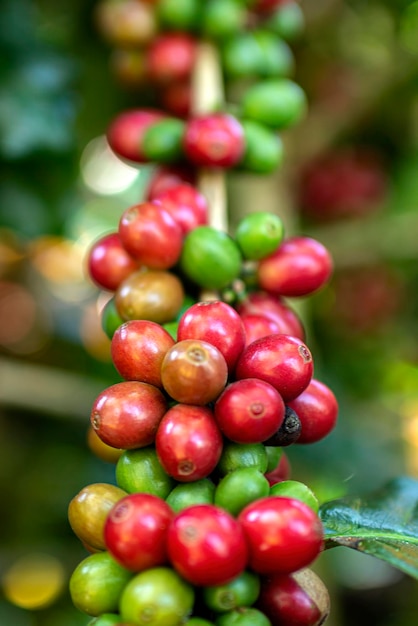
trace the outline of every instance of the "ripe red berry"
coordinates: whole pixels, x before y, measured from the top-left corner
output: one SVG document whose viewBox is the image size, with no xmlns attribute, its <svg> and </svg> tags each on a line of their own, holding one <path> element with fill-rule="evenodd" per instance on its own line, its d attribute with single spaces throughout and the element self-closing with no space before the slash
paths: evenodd
<svg viewBox="0 0 418 626">
<path fill-rule="evenodd" d="M 120 375 L 126 380 L 136 380 L 148 383 L 162 388 L 161 375 L 161 365 L 166 353 L 175 343 L 171 335 L 157 323 L 146 320 L 130 320 L 118 327 L 113 336 L 111 343 L 111 354 L 114 366 Z"/>
<path fill-rule="evenodd" d="M 215 403 L 214 411 L 216 420 L 223 434 L 229 439 L 237 443 L 252 443 L 263 442 L 274 434 L 280 426 L 284 418 L 285 406 L 282 398 L 275 388 L 268 383 L 258 379 L 248 379 L 236 381 L 227 386 Z"/>
<path fill-rule="evenodd" d="M 260 314 L 241 314 L 241 318 L 245 331 L 246 341 L 245 345 L 247 346 L 254 341 L 263 337 L 273 334 L 286 334 L 288 331 L 288 327 L 286 324 L 282 324 L 276 319 L 270 318 Z"/>
<path fill-rule="evenodd" d="M 132 206 L 124 211 L 119 222 L 119 235 L 125 248 L 139 263 L 153 269 L 169 269 L 177 262 L 181 254 L 183 237 L 181 228 L 175 219 L 165 209 L 150 202 L 145 202 Z"/>
<path fill-rule="evenodd" d="M 294 297 L 310 295 L 324 285 L 331 276 L 333 265 L 331 257 L 325 246 L 313 238 L 300 236 L 286 239 L 274 253 L 260 261 L 257 270 L 257 277 L 260 288 L 272 293 L 288 297 Z"/>
<path fill-rule="evenodd" d="M 277 496 L 269 496 L 255 501 L 245 507 L 237 517 L 242 527 L 249 547 L 249 567 L 260 574 L 292 573 L 307 566 L 314 561 L 323 548 L 323 529 L 321 521 L 317 515 L 309 506 L 298 500 L 292 498 Z"/>
<path fill-rule="evenodd" d="M 210 343 L 200 340 L 191 339 L 177 342 L 168 350 L 161 365 L 161 378 L 164 389 L 173 399 L 186 404 L 205 405 L 217 398 L 223 390 L 227 382 L 228 372 L 226 360 L 220 351 Z"/>
<path fill-rule="evenodd" d="M 147 446 L 153 443 L 158 426 L 167 409 L 167 400 L 161 391 L 156 387 L 147 383 L 135 381 L 128 381 L 114 384 L 101 392 L 94 402 L 91 413 L 91 423 L 95 431 L 103 442 L 115 448 L 132 449 Z"/>
<path fill-rule="evenodd" d="M 247 346 L 239 358 L 236 368 L 235 375 L 237 379 L 258 378 L 271 384 L 280 394 L 286 403 L 300 395 L 310 382 L 313 372 L 313 362 L 311 352 L 303 342 L 297 338 L 282 334 L 275 334 L 258 339 Z"/>
<path fill-rule="evenodd" d="M 154 39 L 146 52 L 146 61 L 147 73 L 151 81 L 158 83 L 164 83 L 182 81 L 190 77 L 193 68 L 196 55 L 196 42 L 191 36 L 186 33 L 179 32 L 165 33 Z"/>
<path fill-rule="evenodd" d="M 122 243 L 118 233 L 111 233 L 101 237 L 91 246 L 87 260 L 87 268 L 89 276 L 94 283 L 101 288 L 111 291 L 116 290 L 120 283 L 139 267 L 138 261 L 130 255 Z"/>
<path fill-rule="evenodd" d="M 261 291 L 253 291 L 236 307 L 241 316 L 253 314 L 269 318 L 279 325 L 281 333 L 290 335 L 298 338 L 304 341 L 305 333 L 302 323 L 297 314 L 286 304 L 281 300 L 280 296 Z"/>
<path fill-rule="evenodd" d="M 135 572 L 139 572 L 149 568 L 156 567 L 167 562 L 167 539 L 168 529 L 173 517 L 174 513 L 168 504 L 162 499 L 152 494 L 140 493 L 134 493 L 124 497 L 113 506 L 107 518 L 104 529 L 104 533 L 106 548 L 115 559 L 124 567 Z"/>
<path fill-rule="evenodd" d="M 184 150 L 186 155 L 192 163 L 199 166 L 218 167 L 231 167 L 237 164 L 243 155 L 245 144 L 245 138 L 242 126 L 236 118 L 226 113 L 216 113 L 192 118 L 187 124 L 184 139 Z"/>
<path fill-rule="evenodd" d="M 237 361 L 245 346 L 245 330 L 239 315 L 230 305 L 221 301 L 209 301 L 205 302 L 199 302 L 189 307 L 179 320 L 177 340 L 194 339 L 199 339 L 214 345 L 223 355 L 227 363 L 229 371 L 233 370 Z"/>
<path fill-rule="evenodd" d="M 116 116 L 111 123 L 107 132 L 107 138 L 110 148 L 114 151 L 117 156 L 130 161 L 141 163 L 147 161 L 141 150 L 142 138 L 146 129 L 155 122 L 165 118 L 165 113 L 156 109 L 143 109 L 134 109 L 125 111 Z"/>
<path fill-rule="evenodd" d="M 291 575 L 278 574 L 263 578 L 260 587 L 260 594 L 257 601 L 257 607 L 275 624 L 282 626 L 318 626 L 323 623 L 329 612 L 329 594 L 324 584 L 318 576 L 310 569 L 304 569 Z"/>
<path fill-rule="evenodd" d="M 336 424 L 339 409 L 337 400 L 334 394 L 328 386 L 316 379 L 312 379 L 304 391 L 296 398 L 289 402 L 289 406 L 297 413 L 301 423 L 301 433 L 298 439 L 298 443 L 313 443 L 324 438 L 332 431 Z"/>
<path fill-rule="evenodd" d="M 213 505 L 202 504 L 188 507 L 176 515 L 170 526 L 168 534 L 168 552 L 171 563 L 181 576 L 193 584 L 201 586 L 209 586 L 225 584 L 240 574 L 245 569 L 247 562 L 247 548 L 243 532 L 238 522 L 228 513 L 222 509 Z"/>
<path fill-rule="evenodd" d="M 208 204 L 206 198 L 201 194 L 197 188 L 188 183 L 183 182 L 169 188 L 162 192 L 153 194 L 153 202 L 168 212 L 179 225 L 184 235 L 198 226 L 208 224 Z"/>
<path fill-rule="evenodd" d="M 159 425 L 155 440 L 156 451 L 161 464 L 168 474 L 180 482 L 191 482 L 207 477 L 215 468 L 219 460 L 222 450 L 222 435 L 216 423 L 212 412 L 208 407 L 177 404 L 167 411 Z"/>
</svg>

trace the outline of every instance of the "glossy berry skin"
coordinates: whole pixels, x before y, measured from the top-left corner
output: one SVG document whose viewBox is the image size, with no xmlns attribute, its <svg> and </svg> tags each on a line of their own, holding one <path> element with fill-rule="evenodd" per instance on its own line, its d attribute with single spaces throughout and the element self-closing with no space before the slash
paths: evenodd
<svg viewBox="0 0 418 626">
<path fill-rule="evenodd" d="M 282 398 L 272 385 L 259 379 L 248 378 L 243 380 L 236 381 L 227 386 L 215 403 L 214 411 L 216 420 L 225 437 L 237 443 L 252 443 L 263 442 L 275 433 L 280 426 L 284 418 L 285 406 Z"/>
<path fill-rule="evenodd" d="M 164 118 L 166 114 L 161 111 L 154 109 L 134 109 L 125 111 L 116 116 L 111 123 L 107 131 L 107 139 L 110 147 L 115 154 L 121 158 L 133 162 L 141 163 L 148 162 L 141 150 L 142 138 L 145 130 L 155 122 Z"/>
<path fill-rule="evenodd" d="M 172 215 L 163 208 L 150 202 L 145 202 L 126 209 L 120 218 L 118 232 L 124 247 L 138 262 L 152 269 L 169 269 L 177 262 L 181 254 L 183 237 L 181 228 Z"/>
<path fill-rule="evenodd" d="M 168 504 L 163 499 L 151 494 L 135 493 L 126 496 L 115 505 L 110 512 L 105 523 L 104 532 L 106 546 L 112 556 L 124 567 L 135 572 L 165 564 L 167 560 L 166 540 L 168 529 L 174 514 Z"/>
<path fill-rule="evenodd" d="M 174 340 L 168 332 L 157 323 L 145 320 L 129 320 L 116 329 L 111 342 L 111 354 L 114 366 L 120 375 L 126 380 L 136 380 L 148 383 L 157 387 L 162 388 L 161 375 L 161 365 L 166 353 L 174 344 Z"/>
<path fill-rule="evenodd" d="M 310 295 L 325 285 L 332 273 L 333 265 L 331 256 L 323 244 L 313 238 L 300 236 L 286 239 L 273 254 L 261 260 L 258 266 L 257 275 L 260 288 L 272 293 L 287 297 L 296 297 Z"/>
<path fill-rule="evenodd" d="M 196 53 L 196 41 L 186 33 L 163 33 L 153 41 L 146 51 L 146 61 L 147 75 L 151 81 L 160 84 L 179 81 L 189 78 L 193 69 Z"/>
<path fill-rule="evenodd" d="M 282 334 L 276 334 L 260 338 L 246 347 L 238 361 L 236 369 L 236 379 L 258 378 L 271 384 L 280 394 L 286 403 L 295 398 L 306 388 L 311 380 L 313 372 L 313 362 L 311 353 L 305 344 L 297 338 Z"/>
<path fill-rule="evenodd" d="M 292 575 L 280 574 L 273 575 L 262 580 L 260 594 L 256 605 L 273 623 L 277 623 L 283 626 L 318 626 L 323 623 L 329 611 L 329 599 L 327 590 L 321 580 L 310 569 L 304 569 Z"/>
<path fill-rule="evenodd" d="M 301 321 L 295 312 L 276 295 L 259 290 L 251 293 L 236 307 L 241 316 L 254 314 L 263 316 L 273 320 L 281 328 L 278 332 L 296 337 L 303 341 L 305 336 L 305 332 Z"/>
<path fill-rule="evenodd" d="M 249 565 L 252 570 L 263 575 L 280 573 L 289 574 L 307 566 L 316 559 L 323 547 L 323 528 L 319 518 L 310 507 L 298 500 L 291 498 L 276 496 L 269 496 L 255 501 L 244 508 L 238 516 L 238 520 L 242 527 L 249 547 Z"/>
<path fill-rule="evenodd" d="M 155 441 L 156 451 L 161 464 L 168 474 L 180 482 L 191 482 L 207 477 L 215 468 L 219 460 L 222 450 L 222 435 L 214 419 L 212 411 L 207 407 L 178 404 L 167 411 L 160 423 L 157 432 Z"/>
<path fill-rule="evenodd" d="M 201 340 L 187 339 L 177 342 L 167 351 L 161 366 L 161 379 L 164 388 L 171 398 L 185 404 L 205 405 L 217 398 L 223 390 L 226 384 L 228 375 L 228 369 L 226 361 L 222 354 L 216 347 L 209 343 Z"/>
<path fill-rule="evenodd" d="M 242 157 L 245 147 L 245 138 L 243 128 L 237 119 L 231 115 L 223 113 L 216 113 L 207 115 L 197 116 L 189 120 L 186 126 L 184 138 L 184 151 L 190 162 L 197 166 L 218 167 L 228 168 L 237 164 Z"/>
<path fill-rule="evenodd" d="M 233 369 L 245 345 L 245 332 L 243 324 L 238 313 L 229 304 L 220 301 L 205 301 L 194 304 L 183 314 L 179 321 L 177 340 L 192 339 L 199 339 L 214 345 L 223 355 L 227 363 L 230 373 Z"/>
<path fill-rule="evenodd" d="M 257 339 L 273 334 L 286 334 L 288 331 L 288 326 L 285 324 L 281 324 L 279 318 L 275 319 L 258 314 L 242 314 L 241 319 L 244 326 L 246 339 L 245 346 L 247 346 Z"/>
<path fill-rule="evenodd" d="M 118 233 L 110 233 L 101 237 L 90 248 L 87 260 L 87 266 L 88 274 L 91 279 L 98 287 L 111 291 L 116 290 L 120 283 L 134 271 L 138 269 L 138 261 L 131 256 L 123 245 Z"/>
<path fill-rule="evenodd" d="M 208 224 L 208 204 L 205 197 L 201 194 L 197 188 L 187 183 L 181 183 L 153 196 L 153 202 L 167 211 L 179 225 L 184 235 L 198 226 Z"/>
<path fill-rule="evenodd" d="M 103 442 L 115 448 L 130 449 L 140 448 L 152 444 L 159 424 L 167 409 L 167 401 L 160 389 L 147 383 L 135 381 L 125 381 L 111 386 L 104 390 L 94 401 L 90 417 L 91 423 L 96 433 Z"/>
<path fill-rule="evenodd" d="M 301 423 L 301 433 L 298 439 L 298 443 L 313 443 L 322 439 L 328 435 L 335 427 L 338 415 L 338 403 L 334 394 L 328 386 L 316 379 L 312 379 L 307 387 L 299 396 L 288 404 L 297 414 Z"/>
<path fill-rule="evenodd" d="M 228 582 L 243 572 L 247 562 L 248 552 L 244 534 L 238 522 L 228 513 L 222 509 L 213 505 L 202 504 L 189 507 L 177 514 L 170 526 L 167 540 L 169 557 L 173 566 L 184 579 L 198 586 L 220 585 Z"/>
</svg>

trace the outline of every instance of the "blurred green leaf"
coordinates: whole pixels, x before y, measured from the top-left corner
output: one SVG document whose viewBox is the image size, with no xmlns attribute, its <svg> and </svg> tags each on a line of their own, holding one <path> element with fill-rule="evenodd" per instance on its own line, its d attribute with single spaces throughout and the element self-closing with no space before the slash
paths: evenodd
<svg viewBox="0 0 418 626">
<path fill-rule="evenodd" d="M 391 481 L 382 488 L 371 494 L 359 497 L 349 496 L 323 504 L 320 508 L 320 516 L 324 524 L 325 536 L 329 548 L 337 545 L 349 547 L 384 560 L 414 578 L 418 579 L 418 481 L 408 477 L 399 477 Z"/>
</svg>

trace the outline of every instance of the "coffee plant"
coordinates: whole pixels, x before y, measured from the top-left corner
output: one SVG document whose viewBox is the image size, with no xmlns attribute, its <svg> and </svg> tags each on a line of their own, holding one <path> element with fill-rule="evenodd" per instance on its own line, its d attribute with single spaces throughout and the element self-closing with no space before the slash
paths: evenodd
<svg viewBox="0 0 418 626">
<path fill-rule="evenodd" d="M 344 545 L 384 560 L 414 578 L 418 578 L 417 484 L 407 477 L 399 477 L 367 497 L 348 497 L 320 503 L 310 486 L 292 479 L 287 447 L 312 444 L 328 437 L 337 423 L 339 408 L 336 394 L 314 374 L 315 353 L 306 343 L 306 332 L 295 302 L 318 293 L 334 272 L 332 255 L 318 239 L 288 231 L 282 217 L 259 204 L 232 227 L 228 215 L 226 178 L 236 172 L 262 176 L 276 172 L 287 158 L 283 133 L 301 122 L 308 108 L 305 92 L 291 77 L 295 61 L 290 43 L 303 27 L 303 11 L 294 0 L 99 0 L 95 13 L 96 26 L 111 49 L 112 68 L 119 80 L 152 94 L 152 102 L 119 112 L 106 128 L 108 144 L 116 156 L 133 166 L 153 166 L 144 197 L 121 213 L 117 228 L 92 244 L 86 261 L 91 281 L 108 296 L 100 321 L 111 342 L 111 356 L 118 379 L 95 398 L 89 419 L 98 454 L 115 462 L 115 483 L 88 484 L 69 503 L 68 515 L 71 528 L 89 553 L 71 574 L 71 601 L 98 626 L 318 626 L 326 621 L 330 611 L 328 591 L 314 569 L 323 550 Z M 303 203 L 309 215 L 327 219 L 358 210 L 358 197 L 367 197 L 370 207 L 382 191 L 381 172 L 371 158 L 369 175 L 358 181 L 355 159 L 344 154 L 334 167 L 344 169 L 353 197 L 340 201 L 341 189 L 320 176 L 313 166 L 306 174 Z"/>
</svg>

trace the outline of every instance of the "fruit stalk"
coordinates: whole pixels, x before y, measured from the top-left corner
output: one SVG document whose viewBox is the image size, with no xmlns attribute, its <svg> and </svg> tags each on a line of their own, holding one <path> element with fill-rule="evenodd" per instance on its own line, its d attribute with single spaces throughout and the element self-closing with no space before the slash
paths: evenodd
<svg viewBox="0 0 418 626">
<path fill-rule="evenodd" d="M 219 109 L 224 101 L 224 88 L 218 53 L 216 47 L 208 42 L 203 41 L 199 43 L 192 78 L 192 98 L 191 109 L 194 116 L 202 115 L 213 112 Z M 197 185 L 202 194 L 207 198 L 209 206 L 209 221 L 210 225 L 220 230 L 227 232 L 228 228 L 226 181 L 224 170 L 220 168 L 200 168 L 197 177 Z"/>
</svg>

